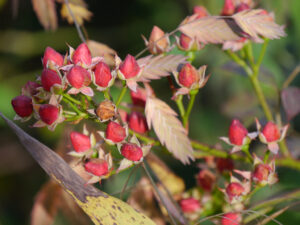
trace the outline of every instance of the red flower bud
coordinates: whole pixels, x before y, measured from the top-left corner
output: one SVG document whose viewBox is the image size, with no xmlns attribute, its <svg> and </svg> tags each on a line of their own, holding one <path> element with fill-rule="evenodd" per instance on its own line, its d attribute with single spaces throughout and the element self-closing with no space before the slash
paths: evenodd
<svg viewBox="0 0 300 225">
<path fill-rule="evenodd" d="M 91 144 L 89 136 L 82 134 L 78 132 L 71 132 L 70 137 L 72 145 L 75 151 L 79 153 L 84 152 L 90 149 L 91 148 Z"/>
<path fill-rule="evenodd" d="M 81 44 L 80 44 L 74 52 L 72 58 L 73 63 L 75 64 L 82 63 L 86 65 L 90 65 L 92 62 L 92 58 L 91 53 L 87 45 L 88 44 L 83 43 Z"/>
<path fill-rule="evenodd" d="M 121 64 L 119 67 L 120 72 L 123 74 L 126 79 L 132 78 L 136 76 L 137 76 L 140 71 L 140 68 L 137 62 L 133 56 L 129 54 L 128 54 L 125 59 Z"/>
<path fill-rule="evenodd" d="M 60 77 L 55 71 L 47 69 L 45 69 L 42 71 L 41 82 L 44 89 L 45 90 L 49 92 L 51 88 L 54 84 L 59 84 L 60 86 L 62 82 Z"/>
<path fill-rule="evenodd" d="M 197 77 L 198 77 L 197 71 L 191 64 L 187 63 L 181 69 L 178 75 L 178 80 L 180 84 L 184 86 L 189 88 L 197 81 Z"/>
<path fill-rule="evenodd" d="M 232 171 L 234 168 L 234 164 L 232 159 L 228 158 L 218 158 L 216 162 L 218 171 L 221 173 L 223 173 L 225 171 Z"/>
<path fill-rule="evenodd" d="M 67 79 L 70 84 L 71 85 L 76 88 L 78 89 L 84 86 L 88 86 L 89 85 L 91 81 L 89 72 L 87 70 L 80 66 L 75 66 L 68 72 L 67 77 Z"/>
<path fill-rule="evenodd" d="M 235 119 L 236 120 L 233 120 L 229 128 L 229 139 L 232 144 L 240 146 L 243 145 L 243 141 L 246 136 L 247 136 L 248 132 L 246 128 L 241 124 L 239 120 Z"/>
<path fill-rule="evenodd" d="M 259 182 L 266 181 L 267 181 L 269 176 L 272 171 L 271 167 L 269 165 L 265 164 L 258 164 L 255 168 L 254 172 L 253 173 L 253 179 Z"/>
<path fill-rule="evenodd" d="M 197 14 L 197 17 L 196 18 L 198 19 L 208 16 L 208 13 L 205 7 L 203 6 L 194 6 L 193 10 L 193 14 Z"/>
<path fill-rule="evenodd" d="M 86 171 L 92 174 L 97 176 L 101 176 L 105 175 L 109 172 L 108 168 L 108 164 L 105 160 L 99 159 L 91 159 L 91 160 L 85 163 L 84 167 Z"/>
<path fill-rule="evenodd" d="M 232 16 L 230 15 L 234 14 L 235 8 L 235 6 L 232 0 L 225 0 L 223 8 L 221 15 L 224 16 Z"/>
<path fill-rule="evenodd" d="M 208 170 L 203 170 L 198 173 L 197 178 L 198 184 L 206 191 L 211 191 L 214 185 L 216 179 L 214 174 Z"/>
<path fill-rule="evenodd" d="M 129 123 L 129 127 L 134 131 L 142 134 L 148 131 L 148 128 L 146 118 L 141 113 L 137 112 L 133 112 L 129 115 L 128 119 Z"/>
<path fill-rule="evenodd" d="M 226 188 L 226 192 L 230 199 L 233 197 L 239 196 L 243 194 L 242 193 L 246 190 L 244 188 L 240 183 L 236 182 L 233 182 L 229 184 Z"/>
<path fill-rule="evenodd" d="M 268 143 L 269 142 L 273 142 L 279 140 L 281 136 L 280 132 L 277 126 L 277 125 L 272 122 L 268 122 L 265 126 L 262 131 L 262 133 L 266 139 Z"/>
<path fill-rule="evenodd" d="M 95 82 L 98 86 L 103 87 L 107 87 L 112 78 L 111 72 L 109 67 L 106 63 L 102 62 L 101 62 L 96 65 L 96 66 L 94 74 L 95 76 Z"/>
<path fill-rule="evenodd" d="M 41 120 L 48 125 L 50 125 L 52 124 L 58 119 L 59 115 L 59 108 L 53 105 L 47 104 L 43 104 L 45 105 L 41 105 L 41 107 L 39 109 L 39 115 Z"/>
<path fill-rule="evenodd" d="M 240 215 L 239 214 L 230 212 L 231 213 L 227 213 L 223 215 L 221 222 L 222 225 L 240 225 L 240 223 L 242 219 Z"/>
<path fill-rule="evenodd" d="M 45 50 L 43 60 L 42 59 L 44 68 L 46 68 L 47 64 L 48 61 L 52 61 L 55 64 L 59 66 L 63 66 L 64 62 L 64 59 L 62 55 L 54 50 L 53 48 L 49 47 L 48 46 Z"/>
<path fill-rule="evenodd" d="M 143 156 L 143 152 L 141 148 L 137 145 L 132 143 L 127 143 L 123 145 L 122 144 L 121 150 L 121 154 L 127 159 L 133 161 L 140 161 L 140 160 Z"/>
<path fill-rule="evenodd" d="M 160 27 L 154 26 L 150 35 L 148 47 L 151 54 L 158 54 L 162 53 L 168 48 L 169 44 L 168 38 L 166 37 L 163 38 L 164 34 L 165 35 L 164 31 L 159 28 Z"/>
<path fill-rule="evenodd" d="M 116 143 L 119 142 L 123 141 L 126 137 L 126 132 L 125 128 L 124 128 L 119 124 L 113 121 L 110 121 L 108 124 L 106 131 L 106 138 Z"/>
<path fill-rule="evenodd" d="M 33 96 L 37 94 L 38 92 L 37 88 L 40 87 L 41 87 L 41 85 L 35 82 L 29 81 L 24 85 L 23 89 L 22 87 L 22 92 L 23 94 L 26 93 L 31 96 Z"/>
<path fill-rule="evenodd" d="M 201 207 L 200 203 L 196 198 L 195 200 L 192 196 L 191 198 L 183 199 L 179 202 L 181 208 L 184 213 L 193 213 L 198 211 Z"/>
<path fill-rule="evenodd" d="M 11 103 L 13 107 L 14 110 L 18 116 L 23 117 L 27 117 L 31 115 L 33 111 L 32 99 L 29 97 L 22 95 L 20 96 L 18 96 L 13 99 L 12 99 Z"/>
<path fill-rule="evenodd" d="M 138 106 L 145 107 L 147 95 L 146 90 L 141 88 L 137 88 L 137 92 L 130 91 L 130 93 L 132 101 L 133 104 Z"/>
<path fill-rule="evenodd" d="M 245 3 L 240 3 L 236 9 L 235 12 L 237 12 L 237 13 L 242 11 L 250 9 L 249 5 Z"/>
<path fill-rule="evenodd" d="M 180 45 L 180 47 L 181 47 L 185 50 L 189 50 L 191 43 L 192 41 L 193 43 L 193 39 L 186 35 L 182 33 L 181 33 L 179 41 Z"/>
</svg>

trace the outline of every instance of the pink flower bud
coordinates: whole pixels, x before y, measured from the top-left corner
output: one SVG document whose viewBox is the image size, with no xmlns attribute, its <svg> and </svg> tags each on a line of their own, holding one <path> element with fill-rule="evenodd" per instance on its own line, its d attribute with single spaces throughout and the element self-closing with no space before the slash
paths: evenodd
<svg viewBox="0 0 300 225">
<path fill-rule="evenodd" d="M 85 170 L 90 173 L 97 176 L 102 176 L 106 175 L 109 171 L 108 168 L 108 164 L 105 160 L 101 159 L 91 159 L 91 160 L 85 163 L 84 166 Z"/>
<path fill-rule="evenodd" d="M 78 132 L 71 132 L 70 137 L 72 145 L 75 151 L 79 153 L 84 152 L 90 149 L 91 148 L 91 144 L 89 136 L 82 134 Z"/>
<path fill-rule="evenodd" d="M 148 47 L 151 54 L 159 54 L 165 52 L 169 45 L 169 39 L 166 37 L 162 38 L 165 34 L 163 30 L 156 26 L 154 26 L 150 35 Z"/>
<path fill-rule="evenodd" d="M 229 184 L 226 188 L 226 192 L 230 200 L 231 199 L 234 197 L 237 197 L 241 195 L 242 195 L 242 194 L 245 190 L 243 186 L 239 183 L 237 182 L 233 182 Z"/>
<path fill-rule="evenodd" d="M 187 63 L 181 69 L 178 75 L 178 80 L 180 84 L 184 86 L 190 88 L 196 81 L 197 83 L 197 78 L 198 76 L 197 71 L 191 64 Z"/>
<path fill-rule="evenodd" d="M 27 96 L 21 95 L 22 96 L 18 96 L 13 99 L 12 99 L 11 103 L 13 107 L 13 108 L 17 115 L 23 118 L 23 117 L 27 117 L 31 115 L 33 111 L 32 99 L 31 98 Z"/>
<path fill-rule="evenodd" d="M 41 105 L 41 107 L 39 109 L 39 115 L 41 120 L 48 125 L 50 125 L 52 124 L 58 119 L 59 115 L 59 108 L 53 105 L 47 104 L 43 104 L 45 105 Z"/>
<path fill-rule="evenodd" d="M 189 50 L 191 46 L 191 42 L 193 42 L 193 39 L 186 35 L 182 33 L 181 33 L 179 41 L 180 47 L 185 50 Z"/>
<path fill-rule="evenodd" d="M 227 213 L 223 215 L 221 222 L 222 225 L 240 225 L 240 223 L 242 219 L 240 215 L 240 214 L 235 213 L 231 212 L 229 213 Z"/>
<path fill-rule="evenodd" d="M 102 62 L 101 62 L 97 64 L 94 72 L 95 78 L 95 82 L 98 86 L 103 87 L 107 87 L 112 78 L 111 72 L 109 67 L 106 63 Z"/>
<path fill-rule="evenodd" d="M 140 160 L 143 156 L 143 152 L 141 148 L 137 145 L 132 143 L 127 143 L 123 145 L 122 144 L 121 150 L 121 154 L 127 159 L 131 161 L 140 161 Z"/>
<path fill-rule="evenodd" d="M 223 173 L 225 171 L 232 171 L 234 168 L 234 164 L 232 159 L 228 158 L 218 158 L 216 161 L 218 171 L 221 173 Z"/>
<path fill-rule="evenodd" d="M 224 16 L 229 16 L 233 15 L 235 10 L 235 6 L 232 0 L 225 0 L 223 8 L 221 15 Z"/>
<path fill-rule="evenodd" d="M 140 71 L 140 68 L 137 62 L 133 56 L 129 54 L 128 54 L 125 59 L 121 64 L 119 67 L 120 72 L 123 74 L 126 79 L 132 78 L 136 76 L 137 76 Z"/>
<path fill-rule="evenodd" d="M 249 5 L 245 3 L 240 3 L 236 9 L 235 10 L 236 13 L 246 10 L 250 9 Z"/>
<path fill-rule="evenodd" d="M 212 191 L 212 189 L 215 183 L 216 178 L 214 174 L 208 170 L 204 169 L 206 170 L 202 170 L 198 173 L 197 178 L 198 184 L 206 191 Z"/>
<path fill-rule="evenodd" d="M 145 107 L 147 95 L 146 90 L 141 88 L 137 88 L 137 92 L 130 91 L 130 93 L 132 101 L 133 104 L 138 106 Z"/>
<path fill-rule="evenodd" d="M 80 66 L 74 66 L 68 73 L 66 77 L 67 77 L 68 82 L 74 87 L 78 89 L 84 86 L 88 86 L 89 85 L 91 81 L 89 72 L 87 70 Z"/>
<path fill-rule="evenodd" d="M 142 134 L 148 131 L 148 128 L 146 118 L 141 113 L 137 112 L 132 112 L 129 116 L 128 118 L 129 126 L 134 132 L 140 133 Z"/>
<path fill-rule="evenodd" d="M 123 141 L 126 137 L 126 131 L 124 127 L 123 127 L 119 124 L 113 121 L 110 121 L 107 126 L 106 131 L 106 138 L 116 143 Z"/>
<path fill-rule="evenodd" d="M 92 58 L 91 53 L 87 45 L 88 44 L 83 43 L 81 44 L 80 44 L 74 52 L 72 58 L 73 63 L 75 64 L 82 63 L 86 65 L 90 65 L 92 62 Z"/>
<path fill-rule="evenodd" d="M 179 202 L 181 208 L 184 213 L 193 213 L 198 211 L 201 207 L 200 202 L 196 199 L 192 197 L 191 198 L 183 199 Z"/>
<path fill-rule="evenodd" d="M 45 50 L 43 60 L 42 59 L 44 68 L 46 68 L 48 61 L 51 61 L 58 66 L 63 66 L 64 62 L 64 59 L 62 55 L 54 50 L 53 48 L 49 47 L 48 46 Z"/>
<path fill-rule="evenodd" d="M 253 173 L 253 179 L 258 182 L 267 181 L 269 176 L 272 171 L 271 167 L 269 165 L 265 164 L 258 164 L 258 166 L 257 164 Z"/>
<path fill-rule="evenodd" d="M 198 19 L 208 16 L 208 13 L 205 7 L 203 6 L 194 6 L 193 10 L 193 14 L 197 14 L 197 19 Z"/>
<path fill-rule="evenodd" d="M 247 136 L 248 132 L 246 128 L 241 124 L 239 120 L 235 119 L 236 120 L 233 120 L 229 128 L 229 139 L 232 144 L 240 146 L 243 145 L 243 141 L 246 136 Z"/>
<path fill-rule="evenodd" d="M 25 93 L 29 95 L 29 96 L 33 96 L 37 94 L 38 92 L 37 88 L 40 87 L 41 87 L 41 85 L 35 82 L 29 81 L 23 86 L 22 91 L 22 93 L 25 94 Z"/>
<path fill-rule="evenodd" d="M 51 88 L 54 84 L 58 84 L 61 85 L 62 83 L 62 81 L 60 77 L 55 71 L 47 69 L 44 69 L 42 72 L 41 78 L 41 82 L 44 89 L 45 90 L 49 92 Z"/>
<path fill-rule="evenodd" d="M 262 133 L 266 139 L 268 143 L 269 142 L 273 142 L 279 140 L 281 136 L 280 132 L 277 126 L 277 125 L 272 122 L 268 122 L 265 126 L 262 131 Z"/>
</svg>

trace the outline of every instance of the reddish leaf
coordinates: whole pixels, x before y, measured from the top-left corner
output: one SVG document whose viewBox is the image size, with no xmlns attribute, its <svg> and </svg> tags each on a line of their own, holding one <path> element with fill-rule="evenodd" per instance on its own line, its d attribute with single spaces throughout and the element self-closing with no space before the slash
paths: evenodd
<svg viewBox="0 0 300 225">
<path fill-rule="evenodd" d="M 294 87 L 288 87 L 283 90 L 281 94 L 282 103 L 287 116 L 288 121 L 289 120 L 292 120 L 296 115 L 300 113 L 300 88 Z"/>
</svg>

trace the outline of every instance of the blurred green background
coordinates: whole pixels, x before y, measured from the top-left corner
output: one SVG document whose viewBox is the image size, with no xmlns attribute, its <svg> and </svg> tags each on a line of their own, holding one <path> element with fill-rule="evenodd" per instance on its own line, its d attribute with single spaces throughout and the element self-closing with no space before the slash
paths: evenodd
<svg viewBox="0 0 300 225">
<path fill-rule="evenodd" d="M 21 87 L 29 80 L 33 80 L 42 70 L 41 58 L 46 47 L 50 46 L 62 53 L 66 51 L 68 44 L 75 47 L 81 42 L 74 27 L 59 18 L 59 28 L 55 31 L 45 31 L 40 24 L 33 10 L 30 0 L 0 0 L 0 111 L 11 119 L 15 116 L 10 103 L 12 98 L 20 94 Z M 171 31 L 191 12 L 194 5 L 205 5 L 211 14 L 218 14 L 221 10 L 224 0 L 136 0 L 126 1 L 122 0 L 108 1 L 86 0 L 89 9 L 94 13 L 90 22 L 84 23 L 90 39 L 104 43 L 115 49 L 122 58 L 128 53 L 134 55 L 144 48 L 144 44 L 141 38 L 141 33 L 148 37 L 154 24 L 166 31 Z M 218 46 L 207 46 L 197 54 L 196 66 L 207 64 L 208 70 L 212 75 L 206 87 L 201 90 L 191 116 L 190 136 L 205 143 L 212 144 L 220 143 L 218 137 L 226 135 L 228 126 L 232 118 L 238 118 L 254 131 L 253 123 L 254 117 L 263 117 L 249 81 L 239 68 L 228 59 Z M 16 138 L 0 119 L 0 225 L 30 224 L 30 214 L 36 193 L 49 178 L 15 139 Z M 275 109 L 277 98 L 277 89 L 299 63 L 300 53 L 300 0 L 261 0 L 259 4 L 266 9 L 275 13 L 277 23 L 286 25 L 287 37 L 270 42 L 260 76 L 264 90 L 271 106 Z M 300 187 L 299 173 L 288 169 L 279 169 L 279 177 L 281 182 L 268 191 L 269 195 L 294 189 Z M 23 124 L 17 123 L 23 128 L 42 142 L 55 149 L 63 132 L 62 125 L 53 133 L 45 129 L 32 129 L 28 127 L 29 123 Z M 291 121 L 292 133 L 288 143 L 297 158 L 300 154 L 300 119 L 299 115 Z M 193 177 L 197 171 L 196 166 L 184 167 L 178 163 L 172 161 L 171 165 L 178 175 L 184 175 L 186 183 L 189 187 L 195 184 Z M 158 96 L 168 102 L 171 106 L 175 106 L 171 99 L 171 94 L 166 80 L 152 82 Z M 284 224 L 300 224 L 299 208 L 294 207 L 277 219 Z M 104 187 L 112 192 L 120 190 L 125 179 L 126 173 L 122 179 L 105 182 Z M 300 78 L 293 80 L 292 86 L 300 86 Z M 56 224 L 69 224 L 64 220 L 57 219 Z M 260 48 L 258 44 L 254 48 L 256 55 Z M 63 144 L 66 150 L 70 149 L 69 144 Z"/>
</svg>

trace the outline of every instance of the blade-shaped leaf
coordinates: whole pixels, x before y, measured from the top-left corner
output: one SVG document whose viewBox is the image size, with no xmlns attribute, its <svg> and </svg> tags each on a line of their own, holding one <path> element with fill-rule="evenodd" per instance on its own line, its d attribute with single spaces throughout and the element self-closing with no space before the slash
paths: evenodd
<svg viewBox="0 0 300 225">
<path fill-rule="evenodd" d="M 283 90 L 281 94 L 282 103 L 287 116 L 288 120 L 292 120 L 296 115 L 300 113 L 300 88 L 294 87 L 288 87 Z"/>
<path fill-rule="evenodd" d="M 147 56 L 138 60 L 138 64 L 142 67 L 144 66 L 142 73 L 138 80 L 138 81 L 145 82 L 149 82 L 150 80 L 159 79 L 162 77 L 169 76 L 172 71 L 175 71 L 180 64 L 186 63 L 186 59 L 187 58 L 182 55 L 159 55 L 154 57 L 150 56 Z"/>
<path fill-rule="evenodd" d="M 85 181 L 71 169 L 65 161 L 53 151 L 26 133 L 1 113 L 0 115 L 14 132 L 16 134 L 23 145 L 27 150 L 46 172 L 66 190 L 75 200 L 79 206 L 80 206 L 96 225 L 105 224 L 109 225 L 122 224 L 134 224 L 138 225 L 142 224 L 149 225 L 154 225 L 154 222 L 142 214 L 138 212 L 124 202 L 116 198 L 112 197 L 90 185 L 87 185 Z"/>
<path fill-rule="evenodd" d="M 164 102 L 154 97 L 148 97 L 146 103 L 145 112 L 149 129 L 153 125 L 154 130 L 160 141 L 172 154 L 184 164 L 188 164 L 190 160 L 194 159 L 193 155 L 193 151 L 190 140 L 187 136 L 187 133 L 182 124 L 176 116 L 177 116 L 176 112 L 175 112 Z"/>
<path fill-rule="evenodd" d="M 55 30 L 57 27 L 57 16 L 56 12 L 55 1 L 53 0 L 32 0 L 33 8 L 39 20 L 43 27 L 47 30 L 52 29 L 50 30 Z"/>
</svg>

